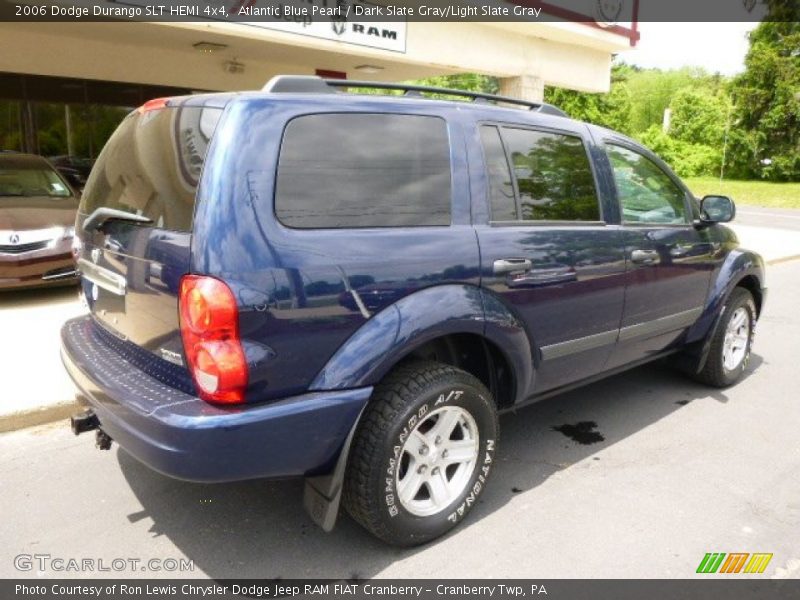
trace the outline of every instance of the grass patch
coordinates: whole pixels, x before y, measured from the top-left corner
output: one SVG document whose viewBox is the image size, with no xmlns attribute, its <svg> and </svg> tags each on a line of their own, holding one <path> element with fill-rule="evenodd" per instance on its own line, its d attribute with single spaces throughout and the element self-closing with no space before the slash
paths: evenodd
<svg viewBox="0 0 800 600">
<path fill-rule="evenodd" d="M 800 183 L 778 183 L 758 181 L 742 181 L 726 180 L 720 183 L 718 179 L 713 177 L 683 178 L 683 180 L 698 199 L 708 194 L 718 194 L 730 196 L 737 204 L 776 208 L 791 208 L 800 209 Z"/>
</svg>

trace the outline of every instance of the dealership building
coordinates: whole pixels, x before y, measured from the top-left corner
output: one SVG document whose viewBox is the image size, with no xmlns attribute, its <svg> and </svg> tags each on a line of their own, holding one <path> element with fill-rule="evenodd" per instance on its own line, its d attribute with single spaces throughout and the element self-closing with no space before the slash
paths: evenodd
<svg viewBox="0 0 800 600">
<path fill-rule="evenodd" d="M 340 78 L 400 81 L 455 73 L 478 73 L 498 77 L 502 94 L 533 101 L 541 100 L 545 85 L 592 92 L 608 91 L 612 56 L 633 46 L 638 38 L 635 21 L 620 24 L 598 21 L 597 16 L 550 7 L 552 19 L 532 22 L 418 22 L 410 19 L 379 23 L 300 18 L 268 22 L 223 22 L 211 19 L 188 22 L 29 22 L 0 24 L 0 148 L 52 154 L 75 153 L 94 157 L 107 136 L 110 106 L 122 113 L 152 97 L 206 91 L 258 89 L 276 74 L 317 74 Z"/>
</svg>

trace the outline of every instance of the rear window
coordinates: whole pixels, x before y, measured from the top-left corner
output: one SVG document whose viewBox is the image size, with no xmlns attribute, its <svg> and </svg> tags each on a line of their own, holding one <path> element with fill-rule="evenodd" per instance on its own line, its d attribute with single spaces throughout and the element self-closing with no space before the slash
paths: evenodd
<svg viewBox="0 0 800 600">
<path fill-rule="evenodd" d="M 438 117 L 384 114 L 318 114 L 295 118 L 286 128 L 280 154 L 275 197 L 275 210 L 280 221 L 290 228 L 344 228 L 450 225 L 451 187 L 449 144 L 446 123 Z"/>
<path fill-rule="evenodd" d="M 82 197 L 80 211 L 87 216 L 100 207 L 112 208 L 148 217 L 160 228 L 178 231 L 191 231 L 196 189 L 209 143 L 222 111 L 218 108 L 206 107 L 179 107 L 130 114 L 112 136 L 101 153 L 91 173 Z"/>
</svg>

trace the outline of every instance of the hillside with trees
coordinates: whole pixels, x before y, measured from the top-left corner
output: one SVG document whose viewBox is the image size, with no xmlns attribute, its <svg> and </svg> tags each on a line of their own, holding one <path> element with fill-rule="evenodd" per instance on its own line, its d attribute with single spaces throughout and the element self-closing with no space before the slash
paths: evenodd
<svg viewBox="0 0 800 600">
<path fill-rule="evenodd" d="M 669 70 L 641 69 L 621 63 L 613 67 L 611 90 L 606 94 L 590 94 L 555 88 L 546 89 L 545 100 L 554 103 L 576 118 L 615 129 L 636 138 L 659 154 L 683 177 L 723 175 L 727 178 L 783 182 L 800 180 L 800 21 L 761 22 L 750 34 L 744 72 L 732 79 L 696 69 Z M 671 112 L 668 128 L 662 127 L 665 108 Z"/>
<path fill-rule="evenodd" d="M 603 94 L 587 93 L 551 87 L 545 89 L 545 100 L 559 107 L 572 117 L 616 130 L 637 139 L 657 153 L 683 177 L 705 177 L 782 182 L 800 182 L 800 21 L 800 8 L 780 8 L 776 2 L 774 10 L 791 10 L 797 13 L 792 21 L 782 14 L 781 21 L 760 23 L 750 34 L 744 72 L 733 78 L 695 68 L 671 70 L 643 69 L 620 62 L 613 66 L 610 92 Z M 499 87 L 495 78 L 478 75 L 454 75 L 421 80 L 422 84 L 495 93 Z M 670 110 L 669 128 L 663 128 L 665 108 Z"/>
</svg>

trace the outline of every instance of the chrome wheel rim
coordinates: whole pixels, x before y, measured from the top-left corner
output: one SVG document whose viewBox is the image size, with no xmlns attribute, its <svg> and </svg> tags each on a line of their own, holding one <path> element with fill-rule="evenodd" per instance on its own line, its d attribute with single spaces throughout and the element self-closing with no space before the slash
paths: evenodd
<svg viewBox="0 0 800 600">
<path fill-rule="evenodd" d="M 740 307 L 733 314 L 726 329 L 723 345 L 723 366 L 728 371 L 735 370 L 742 363 L 746 356 L 748 349 L 748 345 L 750 334 L 750 319 L 748 311 L 744 307 Z"/>
<path fill-rule="evenodd" d="M 396 472 L 396 486 L 398 498 L 404 509 L 415 516 L 429 516 L 440 512 L 454 502 L 462 493 L 471 479 L 477 460 L 479 449 L 479 436 L 475 419 L 464 409 L 455 405 L 437 409 L 424 417 L 411 432 L 403 445 Z"/>
</svg>

